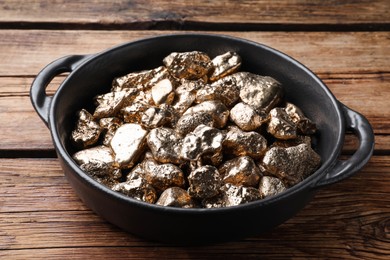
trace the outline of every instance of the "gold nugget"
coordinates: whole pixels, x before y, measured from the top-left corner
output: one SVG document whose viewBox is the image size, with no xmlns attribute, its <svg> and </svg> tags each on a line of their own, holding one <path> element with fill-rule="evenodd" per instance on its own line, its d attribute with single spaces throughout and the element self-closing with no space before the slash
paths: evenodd
<svg viewBox="0 0 390 260">
<path fill-rule="evenodd" d="M 201 112 L 209 113 L 212 116 L 215 123 L 215 127 L 218 128 L 223 128 L 226 124 L 228 120 L 229 116 L 229 111 L 225 105 L 220 101 L 216 101 L 212 100 L 214 101 L 205 101 L 192 107 L 191 107 L 185 111 L 184 115 L 189 114 L 191 114 Z"/>
<path fill-rule="evenodd" d="M 76 124 L 76 128 L 72 132 L 71 139 L 76 146 L 83 148 L 93 145 L 97 142 L 102 131 L 100 125 L 96 122 L 91 114 L 87 110 L 83 109 L 78 113 L 78 120 Z"/>
<path fill-rule="evenodd" d="M 195 204 L 192 198 L 188 193 L 187 191 L 181 188 L 177 187 L 173 187 L 166 189 L 161 195 L 156 203 L 157 205 L 174 207 L 187 208 L 194 208 Z"/>
<path fill-rule="evenodd" d="M 260 171 L 251 157 L 247 156 L 240 156 L 225 162 L 219 169 L 220 174 L 224 177 L 222 177 L 223 182 L 237 185 L 241 185 L 254 187 L 258 186 L 261 175 Z"/>
<path fill-rule="evenodd" d="M 143 150 L 148 132 L 147 130 L 143 129 L 141 125 L 135 124 L 124 124 L 118 128 L 111 140 L 110 145 L 115 154 L 115 166 L 122 168 L 131 168 L 135 163 L 138 158 L 143 152 Z"/>
<path fill-rule="evenodd" d="M 172 53 L 165 58 L 164 58 L 163 62 L 173 76 L 179 79 L 184 79 L 195 80 L 200 79 L 206 77 L 210 70 L 213 68 L 212 63 L 208 55 L 202 52 L 196 51 L 191 52 L 177 53 L 176 52 Z"/>
<path fill-rule="evenodd" d="M 243 131 L 236 127 L 230 127 L 223 142 L 224 152 L 226 152 L 238 156 L 249 156 L 255 159 L 261 158 L 264 154 L 267 148 L 267 140 L 260 134 L 254 131 L 248 132 Z"/>
<path fill-rule="evenodd" d="M 250 106 L 242 102 L 241 102 L 237 104 L 230 110 L 230 119 L 240 128 L 245 131 L 250 131 L 255 130 L 261 126 L 267 119 L 263 114 L 259 114 Z"/>
<path fill-rule="evenodd" d="M 301 181 L 306 177 L 315 171 L 319 166 L 321 162 L 321 158 L 309 145 L 305 144 L 301 144 L 296 146 L 286 148 L 278 147 L 274 147 L 267 151 L 262 161 L 262 164 L 266 170 L 268 172 L 282 180 L 290 186 L 297 184 Z"/>
<path fill-rule="evenodd" d="M 231 75 L 235 77 L 240 88 L 240 97 L 242 101 L 256 109 L 262 109 L 268 111 L 280 102 L 282 98 L 283 94 L 282 88 L 279 82 L 274 79 L 274 78 L 266 76 L 261 76 L 256 74 L 245 72 L 239 72 Z"/>
<path fill-rule="evenodd" d="M 226 52 L 226 53 L 215 57 L 212 61 L 213 67 L 214 65 L 214 70 L 210 78 L 211 81 L 215 81 L 226 76 L 235 72 L 237 72 L 241 65 L 241 58 L 237 53 L 233 52 Z"/>
</svg>

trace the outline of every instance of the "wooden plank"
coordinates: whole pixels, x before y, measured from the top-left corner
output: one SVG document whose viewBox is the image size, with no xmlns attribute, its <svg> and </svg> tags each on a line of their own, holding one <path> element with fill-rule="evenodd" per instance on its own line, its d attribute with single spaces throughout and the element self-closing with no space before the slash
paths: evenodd
<svg viewBox="0 0 390 260">
<path fill-rule="evenodd" d="M 0 127 L 0 150 L 49 150 L 53 149 L 50 133 L 33 109 L 29 97 L 29 89 L 33 79 L 32 77 L 4 77 L 0 79 L 0 116 L 4 122 Z M 356 75 L 345 74 L 341 75 L 335 74 L 322 74 L 320 76 L 335 95 L 337 99 L 352 109 L 358 111 L 367 117 L 373 126 L 374 130 L 377 135 L 376 140 L 376 151 L 390 151 L 390 109 L 387 102 L 390 100 L 390 89 L 388 84 L 390 77 L 390 73 L 384 74 L 367 74 Z M 64 77 L 61 76 L 54 79 L 48 90 L 49 95 L 54 93 L 59 84 L 63 81 Z M 354 139 L 348 137 L 346 150 L 351 151 L 356 142 L 351 141 Z"/>
<path fill-rule="evenodd" d="M 45 256 L 50 258 L 77 257 L 84 255 L 106 258 L 110 256 L 125 256 L 129 258 L 198 258 L 243 256 L 247 258 L 270 257 L 332 258 L 365 259 L 385 259 L 390 253 L 388 231 L 388 224 L 390 213 L 390 199 L 388 195 L 390 163 L 390 156 L 374 156 L 362 171 L 348 179 L 320 190 L 312 202 L 294 217 L 271 232 L 239 241 L 196 247 L 168 245 L 146 241 L 118 229 L 86 209 L 80 206 L 73 193 L 66 192 L 60 187 L 65 185 L 61 180 L 59 166 L 54 160 L 30 159 L 0 160 L 0 173 L 8 183 L 0 182 L 0 190 L 10 191 L 7 187 L 10 183 L 16 184 L 12 189 L 26 191 L 14 194 L 19 202 L 15 199 L 11 204 L 15 205 L 16 211 L 10 209 L 3 211 L 3 207 L 0 208 L 0 257 L 16 259 L 30 258 L 32 255 L 38 258 Z M 33 205 L 26 205 L 24 201 L 31 200 L 34 186 L 43 188 L 34 192 L 43 197 Z M 32 186 L 30 192 L 20 183 L 22 181 Z M 50 180 L 54 183 L 52 188 L 46 187 Z M 63 206 L 54 206 L 60 202 Z M 41 210 L 44 205 L 47 210 Z M 58 195 L 64 199 L 57 199 Z"/>
<path fill-rule="evenodd" d="M 159 22 L 166 21 L 176 22 L 183 27 L 190 22 L 213 23 L 225 23 L 232 24 L 236 23 L 263 24 L 337 24 L 390 23 L 389 9 L 389 2 L 385 0 L 360 1 L 290 1 L 286 0 L 272 1 L 247 0 L 238 2 L 233 0 L 225 1 L 209 1 L 203 0 L 194 2 L 189 0 L 179 1 L 160 0 L 156 1 L 129 1 L 121 0 L 114 3 L 104 0 L 96 1 L 58 1 L 54 3 L 48 0 L 34 1 L 30 0 L 21 2 L 15 1 L 1 1 L 0 6 L 0 22 L 30 22 L 75 23 L 84 24 L 93 23 L 103 25 L 112 24 L 117 25 L 124 24 L 129 25 L 149 22 L 145 25 L 154 26 Z"/>
<path fill-rule="evenodd" d="M 247 39 L 268 45 L 285 53 L 298 60 L 318 74 L 339 73 L 361 74 L 390 72 L 388 59 L 390 52 L 390 32 L 265 32 L 230 32 L 225 34 Z M 147 37 L 175 33 L 184 33 L 179 31 L 71 31 L 33 30 L 1 30 L 0 35 L 0 60 L 6 60 L 7 62 L 0 63 L 0 76 L 22 76 L 35 75 L 45 66 L 52 61 L 62 56 L 73 54 L 93 54 L 125 42 L 132 41 Z"/>
</svg>

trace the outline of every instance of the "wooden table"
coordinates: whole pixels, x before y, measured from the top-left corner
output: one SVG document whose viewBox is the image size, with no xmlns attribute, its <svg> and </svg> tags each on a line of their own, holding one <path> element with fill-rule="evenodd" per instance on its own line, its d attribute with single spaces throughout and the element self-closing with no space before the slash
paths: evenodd
<svg viewBox="0 0 390 260">
<path fill-rule="evenodd" d="M 353 1 L 205 1 L 115 1 L 72 1 L 26 0 L 26 1 L 0 1 L 0 259 L 54 259 L 177 258 L 289 258 L 386 259 L 390 259 L 390 60 L 390 4 L 389 0 Z M 271 232 L 242 240 L 197 247 L 170 245 L 147 241 L 127 233 L 108 223 L 83 205 L 66 181 L 55 154 L 49 132 L 32 108 L 29 97 L 30 84 L 38 72 L 48 63 L 64 55 L 96 53 L 118 44 L 150 36 L 190 31 L 199 31 L 237 36 L 269 45 L 290 55 L 310 68 L 322 79 L 341 102 L 365 115 L 374 127 L 376 139 L 374 156 L 364 168 L 348 180 L 323 188 L 309 205 L 294 217 Z M 348 157 L 356 147 L 356 138 L 349 134 L 346 139 L 343 156 Z M 54 78 L 48 91 L 53 94 L 65 75 Z"/>
</svg>

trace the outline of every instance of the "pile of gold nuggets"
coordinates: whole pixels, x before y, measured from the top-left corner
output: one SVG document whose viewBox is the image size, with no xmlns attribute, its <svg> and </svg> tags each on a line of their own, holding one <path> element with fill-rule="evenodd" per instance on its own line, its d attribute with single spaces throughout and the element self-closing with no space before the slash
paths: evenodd
<svg viewBox="0 0 390 260">
<path fill-rule="evenodd" d="M 298 183 L 315 171 L 321 165 L 321 158 L 311 147 L 312 137 L 317 128 L 302 112 L 298 107 L 283 100 L 283 89 L 280 83 L 272 77 L 259 75 L 248 72 L 239 72 L 241 58 L 237 53 L 228 52 L 211 59 L 205 52 L 193 51 L 192 52 L 172 53 L 163 59 L 164 65 L 154 69 L 131 73 L 113 80 L 111 92 L 95 97 L 96 109 L 92 114 L 83 108 L 78 114 L 77 122 L 71 136 L 72 141 L 78 150 L 72 157 L 82 169 L 97 181 L 116 191 L 141 201 L 166 206 L 188 208 L 218 208 L 238 205 L 275 195 Z"/>
</svg>

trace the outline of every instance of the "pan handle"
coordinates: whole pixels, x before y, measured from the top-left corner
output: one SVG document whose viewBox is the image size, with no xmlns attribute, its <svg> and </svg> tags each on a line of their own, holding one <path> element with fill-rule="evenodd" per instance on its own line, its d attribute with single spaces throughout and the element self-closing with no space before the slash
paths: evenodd
<svg viewBox="0 0 390 260">
<path fill-rule="evenodd" d="M 362 115 L 357 112 L 352 110 L 341 103 L 339 103 L 342 110 L 343 110 L 347 129 L 351 130 L 359 139 L 359 146 L 355 153 L 347 160 L 338 160 L 334 166 L 334 167 L 330 169 L 326 175 L 315 184 L 315 188 L 318 188 L 332 184 L 347 178 L 351 176 L 362 168 L 369 160 L 373 152 L 375 143 L 373 130 L 370 124 L 366 118 Z"/>
<path fill-rule="evenodd" d="M 48 96 L 46 93 L 46 89 L 52 79 L 62 73 L 67 72 L 71 72 L 77 68 L 89 55 L 70 55 L 58 59 L 49 64 L 41 70 L 34 80 L 31 86 L 30 91 L 30 98 L 33 106 L 36 111 L 48 128 L 49 115 L 50 105 L 51 107 L 52 96 Z"/>
</svg>

